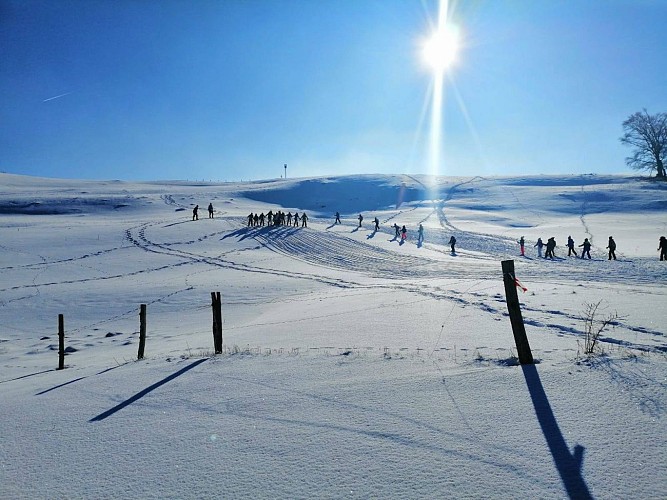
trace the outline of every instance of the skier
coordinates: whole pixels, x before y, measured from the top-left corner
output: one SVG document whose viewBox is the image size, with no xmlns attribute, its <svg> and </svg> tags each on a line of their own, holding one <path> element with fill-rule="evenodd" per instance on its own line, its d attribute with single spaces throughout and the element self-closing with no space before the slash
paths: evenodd
<svg viewBox="0 0 667 500">
<path fill-rule="evenodd" d="M 665 236 L 661 236 L 659 240 L 659 245 L 658 250 L 660 250 L 660 261 L 664 261 L 663 260 L 667 261 L 667 239 Z"/>
<path fill-rule="evenodd" d="M 307 220 L 308 218 L 305 212 L 304 212 L 301 217 L 302 223 L 302 227 L 307 227 Z"/>
<path fill-rule="evenodd" d="M 208 209 L 209 217 L 210 219 L 214 218 L 213 215 L 214 211 L 212 203 L 209 203 Z"/>
<path fill-rule="evenodd" d="M 582 260 L 586 254 L 590 260 L 591 258 L 590 252 L 591 244 L 588 239 L 589 238 L 585 238 L 584 242 L 580 245 L 579 246 L 579 247 L 583 247 L 581 258 Z"/>
<path fill-rule="evenodd" d="M 261 226 L 265 226 L 264 225 L 265 216 L 263 212 L 259 215 L 259 221 Z"/>
<path fill-rule="evenodd" d="M 335 214 L 335 220 L 334 224 L 341 224 L 340 215 L 338 211 Z"/>
<path fill-rule="evenodd" d="M 407 239 L 407 230 L 404 224 L 401 229 L 401 239 L 402 241 L 406 241 Z"/>
<path fill-rule="evenodd" d="M 612 257 L 615 261 L 616 259 L 615 251 L 616 247 L 616 244 L 612 236 L 610 236 L 608 242 L 608 246 L 605 248 L 609 249 L 608 256 L 608 260 L 612 260 Z"/>
<path fill-rule="evenodd" d="M 556 242 L 554 237 L 552 237 L 548 239 L 546 246 L 546 251 L 545 258 L 550 258 L 553 260 L 555 256 L 554 251 L 554 250 L 556 246 Z"/>
<path fill-rule="evenodd" d="M 423 243 L 424 239 L 424 229 L 422 224 L 420 222 L 418 230 L 418 244 L 419 244 Z"/>
<path fill-rule="evenodd" d="M 259 215 L 255 213 L 254 216 L 254 226 L 258 226 L 259 224 Z"/>
<path fill-rule="evenodd" d="M 453 254 L 457 253 L 455 251 L 456 238 L 452 235 L 450 238 L 449 243 L 451 247 L 451 253 Z"/>
<path fill-rule="evenodd" d="M 536 247 L 537 247 L 538 255 L 539 259 L 543 257 L 542 253 L 542 249 L 544 246 L 544 244 L 541 238 L 538 238 L 537 243 L 533 246 Z"/>
<path fill-rule="evenodd" d="M 525 256 L 524 250 L 525 248 L 525 240 L 523 236 L 522 236 L 518 242 L 520 245 L 520 254 L 521 256 Z"/>
<path fill-rule="evenodd" d="M 267 214 L 267 226 L 269 226 L 273 225 L 273 212 L 270 210 Z"/>
<path fill-rule="evenodd" d="M 374 230 L 377 231 L 379 230 L 379 221 L 377 217 L 374 218 L 374 223 L 375 225 Z"/>
<path fill-rule="evenodd" d="M 291 226 L 292 222 L 292 216 L 291 212 L 288 212 L 287 217 L 287 225 L 290 226 Z"/>
<path fill-rule="evenodd" d="M 299 226 L 299 217 L 300 219 L 298 212 L 295 212 L 294 217 L 294 226 L 297 227 Z"/>
<path fill-rule="evenodd" d="M 254 218 L 253 213 L 250 213 L 248 216 L 248 222 L 247 226 L 250 227 L 254 225 L 253 220 L 254 222 Z"/>
<path fill-rule="evenodd" d="M 198 220 L 198 205 L 196 205 L 193 210 L 193 214 L 192 218 L 193 222 L 194 220 Z"/>
<path fill-rule="evenodd" d="M 577 254 L 578 255 L 575 249 L 575 243 L 571 236 L 568 236 L 567 244 L 568 250 L 568 256 L 570 256 L 573 252 L 576 258 Z"/>
<path fill-rule="evenodd" d="M 395 222 L 393 226 L 392 226 L 395 230 L 395 239 L 397 239 L 399 237 L 400 233 L 400 228 Z"/>
<path fill-rule="evenodd" d="M 363 217 L 360 213 L 358 217 L 359 223 L 358 227 L 360 228 L 362 224 L 363 218 Z"/>
</svg>

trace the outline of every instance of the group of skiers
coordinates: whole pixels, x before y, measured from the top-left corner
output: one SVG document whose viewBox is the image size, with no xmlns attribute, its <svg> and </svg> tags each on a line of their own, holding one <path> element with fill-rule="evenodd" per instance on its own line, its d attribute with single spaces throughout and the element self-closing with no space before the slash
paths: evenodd
<svg viewBox="0 0 667 500">
<path fill-rule="evenodd" d="M 554 251 L 557 245 L 554 236 L 548 239 L 546 244 L 539 237 L 534 247 L 537 247 L 538 257 L 542 258 L 542 249 L 546 246 L 546 252 L 543 258 L 549 258 L 553 260 L 555 256 Z M 616 243 L 612 236 L 609 236 L 607 248 L 608 252 L 608 260 L 616 260 Z M 584 242 L 577 248 L 583 248 L 580 259 L 584 259 L 584 257 L 591 259 L 590 249 L 592 245 L 588 238 L 584 238 Z M 568 257 L 573 255 L 578 258 L 578 254 L 575 248 L 575 243 L 572 237 L 568 236 L 566 245 L 568 249 Z M 659 250 L 661 250 L 661 260 L 663 260 L 663 254 L 666 261 L 667 259 L 667 254 L 665 238 L 661 236 Z M 525 240 L 523 235 L 518 242 L 520 245 L 521 256 L 525 256 L 525 248 L 524 250 Z"/>
<path fill-rule="evenodd" d="M 546 247 L 544 258 L 554 259 L 555 255 L 554 251 L 557 245 L 554 236 L 548 239 L 546 244 L 539 237 L 534 247 L 537 247 L 538 257 L 543 258 L 542 249 Z M 590 250 L 591 244 L 587 237 L 579 247 L 583 248 L 581 256 L 582 260 L 586 256 L 591 260 Z M 574 255 L 575 257 L 578 256 L 577 252 L 575 248 L 575 243 L 571 236 L 568 236 L 567 242 L 568 256 Z M 615 258 L 615 243 L 612 237 L 610 237 L 610 246 L 609 259 Z M 521 255 L 525 256 L 524 247 L 525 241 L 523 237 L 519 241 L 521 248 Z"/>
<path fill-rule="evenodd" d="M 198 214 L 199 206 L 195 205 L 192 212 L 192 220 L 198 220 Z M 209 219 L 210 218 L 214 218 L 213 213 L 214 215 L 214 209 L 212 203 L 209 203 L 208 208 Z"/>
<path fill-rule="evenodd" d="M 394 222 L 393 227 L 395 231 L 395 239 L 400 239 L 401 243 L 407 241 L 407 229 L 405 225 L 401 226 Z M 422 224 L 420 222 L 417 232 L 418 232 L 417 243 L 420 245 L 424 242 L 424 229 Z M 374 226 L 374 231 L 378 231 L 380 228 L 380 221 L 376 216 L 373 220 Z M 359 214 L 357 218 L 358 220 L 358 228 L 362 228 L 362 223 L 364 218 L 362 214 Z M 341 223 L 340 218 L 340 213 L 336 211 L 334 224 Z"/>
<path fill-rule="evenodd" d="M 290 211 L 286 214 L 281 211 L 274 212 L 270 211 L 265 215 L 263 212 L 259 214 L 255 213 L 250 213 L 247 218 L 247 227 L 264 226 L 266 221 L 266 226 L 288 226 L 299 227 L 299 222 L 301 222 L 301 227 L 307 227 L 307 223 L 308 217 L 304 211 L 301 216 L 296 211 L 293 215 Z"/>
<path fill-rule="evenodd" d="M 266 214 L 250 213 L 247 218 L 247 227 L 262 226 L 278 226 L 284 225 L 298 227 L 301 222 L 301 227 L 307 227 L 308 217 L 304 211 L 300 216 L 298 212 L 292 213 L 276 212 L 270 211 Z M 550 237 L 545 244 L 539 237 L 535 245 L 539 257 L 554 259 L 555 255 L 554 251 L 557 245 L 554 237 Z M 660 236 L 658 249 L 661 261 L 667 261 L 667 240 L 666 236 Z M 592 245 L 588 238 L 585 238 L 583 243 L 577 246 L 582 249 L 580 259 L 591 258 L 590 250 Z M 400 239 L 402 243 L 407 240 L 407 228 L 394 223 L 395 238 Z M 612 236 L 609 236 L 607 248 L 608 252 L 608 260 L 616 260 L 616 243 Z M 572 237 L 568 236 L 567 240 L 568 256 L 579 256 L 575 248 L 575 243 Z M 424 240 L 424 229 L 421 222 L 418 227 L 418 235 L 417 242 L 420 246 Z M 525 256 L 525 239 L 523 236 L 518 240 L 521 256 Z M 448 243 L 451 248 L 451 254 L 455 253 L 456 238 L 452 235 Z M 195 205 L 192 214 L 192 220 L 198 220 L 199 205 Z M 211 202 L 208 206 L 209 218 L 214 218 L 214 209 Z M 379 219 L 375 217 L 373 221 L 375 231 L 379 231 L 380 225 Z M 340 213 L 336 211 L 334 224 L 341 224 Z M 362 228 L 363 214 L 358 214 L 358 227 Z M 543 257 L 543 248 L 547 249 Z"/>
<path fill-rule="evenodd" d="M 395 239 L 400 239 L 401 243 L 405 242 L 407 239 L 407 229 L 405 225 L 399 226 L 396 222 L 391 226 L 395 231 Z M 417 244 L 420 245 L 424 243 L 424 229 L 423 224 L 420 223 L 417 230 Z M 452 235 L 448 243 L 451 248 L 451 253 L 455 255 L 456 238 Z M 379 219 L 376 216 L 373 220 L 374 226 L 374 231 L 378 231 L 380 227 Z M 359 214 L 357 218 L 358 220 L 358 228 L 362 228 L 363 215 Z M 334 224 L 341 224 L 339 212 L 336 212 Z"/>
</svg>

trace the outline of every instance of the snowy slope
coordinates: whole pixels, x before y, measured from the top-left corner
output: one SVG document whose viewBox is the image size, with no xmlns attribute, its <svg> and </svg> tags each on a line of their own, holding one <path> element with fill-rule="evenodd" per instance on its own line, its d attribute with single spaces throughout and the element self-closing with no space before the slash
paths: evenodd
<svg viewBox="0 0 667 500">
<path fill-rule="evenodd" d="M 667 488 L 666 432 L 667 372 L 664 301 L 667 295 L 667 263 L 657 260 L 658 237 L 667 233 L 667 186 L 624 176 L 554 176 L 495 178 L 440 178 L 368 175 L 219 184 L 172 181 L 143 183 L 55 180 L 0 174 L 0 443 L 0 498 L 359 498 L 528 497 L 663 498 Z M 499 261 L 515 258 L 517 275 L 529 291 L 520 297 L 530 344 L 539 363 L 533 367 L 516 366 Z M 582 354 L 584 305 L 602 300 L 602 316 L 617 312 L 620 318 L 603 332 L 600 342 L 605 354 L 588 361 Z M 308 227 L 246 227 L 247 214 L 272 210 L 308 212 Z M 212 356 L 210 291 L 222 292 L 225 354 Z M 593 261 L 568 258 L 563 245 L 568 235 L 593 241 Z M 148 303 L 147 359 L 137 362 L 138 308 Z M 57 314 L 66 315 L 67 370 L 57 371 Z M 538 259 L 533 245 L 537 237 L 557 239 L 556 261 Z M 605 247 L 609 235 L 616 238 L 618 261 L 607 261 Z M 393 223 L 407 226 L 410 238 L 403 245 L 394 237 Z M 416 245 L 416 227 L 425 225 L 426 243 Z M 527 257 L 519 257 L 517 239 L 526 236 Z M 446 245 L 452 234 L 458 239 L 456 255 Z M 191 221 L 194 204 L 200 207 L 200 221 Z M 213 220 L 205 213 L 209 201 L 216 207 Z M 335 211 L 341 212 L 343 224 L 333 225 Z M 371 220 L 377 216 L 382 228 L 373 232 Z"/>
</svg>

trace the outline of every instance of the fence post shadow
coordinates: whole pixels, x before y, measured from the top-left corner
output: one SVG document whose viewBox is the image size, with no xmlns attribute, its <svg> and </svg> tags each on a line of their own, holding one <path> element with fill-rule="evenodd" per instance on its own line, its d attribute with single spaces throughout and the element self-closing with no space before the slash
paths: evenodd
<svg viewBox="0 0 667 500">
<path fill-rule="evenodd" d="M 174 373 L 168 376 L 162 380 L 144 389 L 133 396 L 112 408 L 90 419 L 89 422 L 94 422 L 103 420 L 114 414 L 125 407 L 140 399 L 149 393 L 197 366 L 207 360 L 207 357 L 194 362 Z"/>
<path fill-rule="evenodd" d="M 536 365 L 532 364 L 521 365 L 537 418 L 547 443 L 560 477 L 570 499 L 589 499 L 593 498 L 582 476 L 583 459 L 585 448 L 580 445 L 576 445 L 571 453 L 559 427 L 539 376 Z"/>
</svg>

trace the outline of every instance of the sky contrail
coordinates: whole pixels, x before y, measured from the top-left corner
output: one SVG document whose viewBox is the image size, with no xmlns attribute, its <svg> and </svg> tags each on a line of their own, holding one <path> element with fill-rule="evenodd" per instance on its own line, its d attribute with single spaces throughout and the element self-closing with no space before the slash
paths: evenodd
<svg viewBox="0 0 667 500">
<path fill-rule="evenodd" d="M 71 92 L 67 92 L 67 93 L 62 94 L 52 97 L 48 98 L 42 101 L 45 102 L 57 99 L 68 95 L 72 93 Z"/>
</svg>

